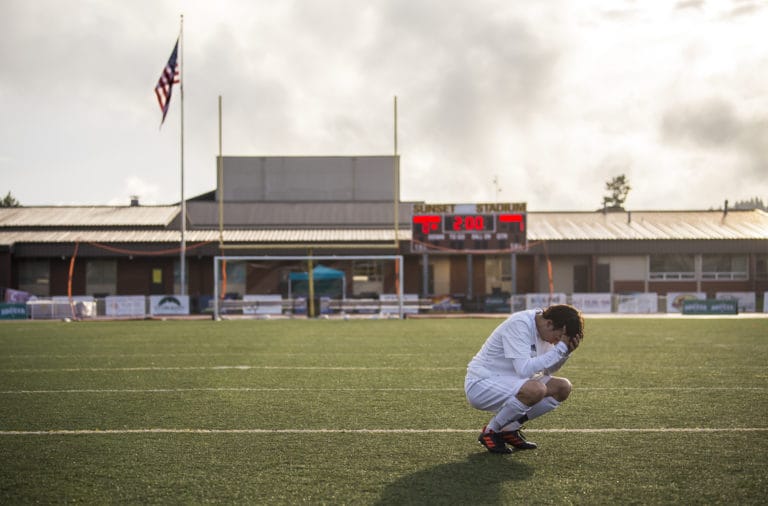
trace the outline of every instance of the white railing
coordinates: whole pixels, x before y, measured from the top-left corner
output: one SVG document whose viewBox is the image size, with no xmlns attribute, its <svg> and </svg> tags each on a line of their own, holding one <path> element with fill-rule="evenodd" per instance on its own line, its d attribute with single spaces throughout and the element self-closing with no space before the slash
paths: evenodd
<svg viewBox="0 0 768 506">
<path fill-rule="evenodd" d="M 695 279 L 695 272 L 649 272 L 649 280 L 691 280 Z"/>
</svg>

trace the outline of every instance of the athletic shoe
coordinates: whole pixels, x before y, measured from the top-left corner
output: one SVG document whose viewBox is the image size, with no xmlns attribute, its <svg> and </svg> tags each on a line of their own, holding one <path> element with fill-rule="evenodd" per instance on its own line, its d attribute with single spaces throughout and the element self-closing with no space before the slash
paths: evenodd
<svg viewBox="0 0 768 506">
<path fill-rule="evenodd" d="M 482 432 L 478 438 L 478 440 L 490 453 L 508 454 L 514 451 L 506 446 L 502 433 L 497 433 L 491 430 L 486 431 L 485 426 Z"/>
<path fill-rule="evenodd" d="M 510 445 L 516 450 L 520 450 L 537 449 L 537 443 L 527 441 L 520 429 L 513 431 L 502 431 L 496 434 L 503 436 L 502 437 L 505 443 Z M 485 433 L 487 426 L 482 427 L 483 434 Z"/>
<path fill-rule="evenodd" d="M 517 450 L 537 449 L 537 443 L 527 441 L 525 437 L 519 429 L 514 431 L 503 431 L 499 434 L 501 434 L 505 442 Z"/>
</svg>

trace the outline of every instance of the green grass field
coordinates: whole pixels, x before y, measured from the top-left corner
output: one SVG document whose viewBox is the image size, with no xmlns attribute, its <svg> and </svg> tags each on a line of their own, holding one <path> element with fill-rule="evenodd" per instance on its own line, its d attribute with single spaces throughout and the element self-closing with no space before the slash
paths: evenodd
<svg viewBox="0 0 768 506">
<path fill-rule="evenodd" d="M 586 340 L 560 373 L 575 384 L 571 398 L 555 412 L 527 424 L 526 436 L 540 444 L 538 450 L 507 455 L 490 455 L 476 441 L 479 429 L 491 416 L 468 407 L 462 390 L 466 364 L 499 320 L 165 321 L 62 323 L 0 323 L 0 504 L 83 502 L 87 503 L 421 504 L 765 504 L 768 489 L 768 319 L 587 319 Z"/>
</svg>

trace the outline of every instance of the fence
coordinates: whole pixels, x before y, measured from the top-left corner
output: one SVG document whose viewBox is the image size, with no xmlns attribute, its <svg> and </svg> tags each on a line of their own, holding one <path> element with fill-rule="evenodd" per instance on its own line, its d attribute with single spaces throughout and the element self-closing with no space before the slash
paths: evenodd
<svg viewBox="0 0 768 506">
<path fill-rule="evenodd" d="M 735 301 L 739 313 L 768 312 L 768 291 L 760 297 L 751 292 L 717 292 L 714 298 L 707 299 L 707 294 L 699 292 L 671 292 L 665 295 L 653 293 L 614 294 L 608 293 L 533 293 L 509 296 L 497 294 L 489 295 L 474 301 L 468 301 L 459 296 L 440 296 L 420 299 L 416 294 L 403 294 L 403 312 L 404 316 L 431 313 L 490 313 L 503 314 L 561 303 L 573 304 L 586 314 L 648 314 L 685 313 L 684 309 L 687 301 Z M 62 320 L 67 319 L 139 319 L 183 316 L 213 317 L 211 297 L 196 297 L 172 295 L 154 295 L 150 296 L 109 296 L 102 298 L 83 296 L 74 297 L 71 301 L 66 297 L 37 298 L 26 302 L 0 304 L 0 319 Z M 278 295 L 247 295 L 239 299 L 226 299 L 219 301 L 221 318 L 305 317 L 307 313 L 308 303 L 305 297 L 287 298 Z M 400 313 L 396 294 L 382 294 L 377 298 L 355 298 L 335 299 L 320 297 L 315 300 L 317 315 L 362 315 L 396 316 Z"/>
</svg>

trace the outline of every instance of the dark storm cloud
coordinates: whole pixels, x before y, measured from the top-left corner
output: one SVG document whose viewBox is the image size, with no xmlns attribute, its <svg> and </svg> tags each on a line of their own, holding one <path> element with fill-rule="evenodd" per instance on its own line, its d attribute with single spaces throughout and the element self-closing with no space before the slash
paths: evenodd
<svg viewBox="0 0 768 506">
<path fill-rule="evenodd" d="M 729 102 L 721 99 L 711 99 L 700 102 L 674 106 L 665 113 L 662 123 L 662 131 L 667 139 L 674 141 L 686 141 L 696 144 L 701 147 L 709 148 L 733 144 L 740 135 L 743 126 Z"/>
<path fill-rule="evenodd" d="M 746 118 L 741 116 L 728 101 L 718 98 L 712 98 L 705 100 L 675 106 L 667 110 L 663 117 L 660 128 L 663 139 L 669 143 L 692 146 L 702 150 L 730 152 L 741 156 L 746 160 L 747 168 L 756 176 L 760 175 L 768 176 L 768 156 L 764 148 L 768 141 L 768 116 Z"/>
</svg>

